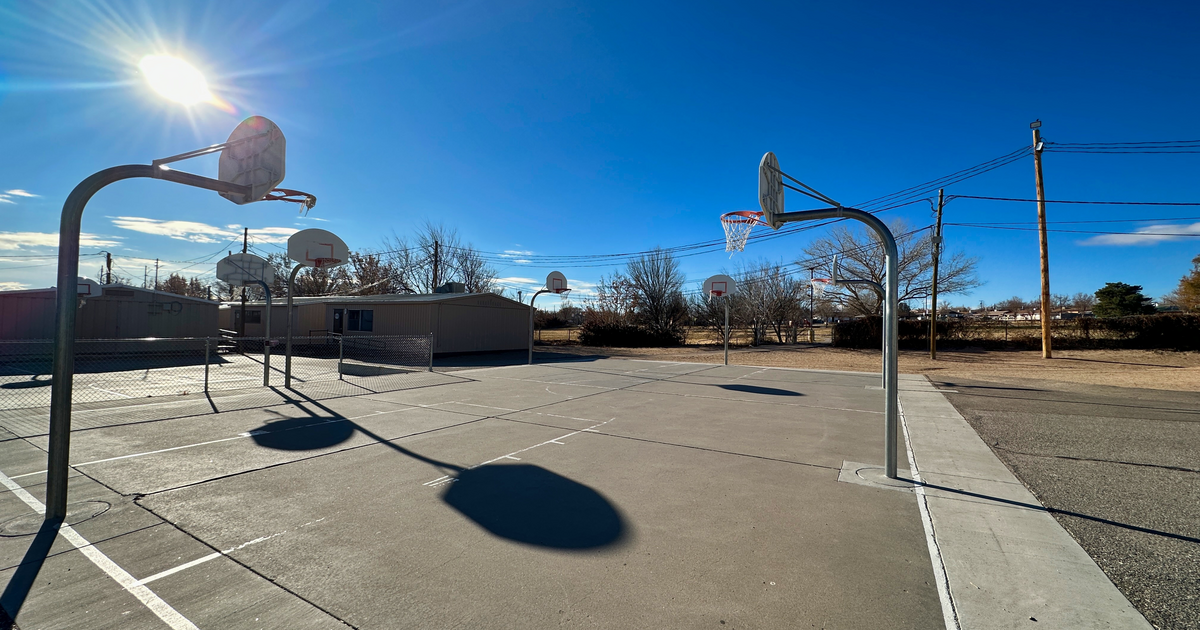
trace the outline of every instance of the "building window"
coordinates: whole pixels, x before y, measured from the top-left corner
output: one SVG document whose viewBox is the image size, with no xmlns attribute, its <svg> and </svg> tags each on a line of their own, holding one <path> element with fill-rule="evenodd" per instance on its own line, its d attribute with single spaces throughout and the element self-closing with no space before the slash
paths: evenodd
<svg viewBox="0 0 1200 630">
<path fill-rule="evenodd" d="M 258 310 L 250 310 L 246 312 L 246 324 L 261 324 L 261 318 L 262 312 Z"/>
<path fill-rule="evenodd" d="M 347 330 L 368 332 L 373 331 L 373 310 L 347 310 Z"/>
</svg>

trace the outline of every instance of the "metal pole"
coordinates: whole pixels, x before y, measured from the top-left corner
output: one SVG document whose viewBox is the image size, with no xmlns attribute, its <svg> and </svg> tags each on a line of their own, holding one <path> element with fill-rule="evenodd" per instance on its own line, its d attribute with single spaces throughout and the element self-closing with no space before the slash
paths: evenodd
<svg viewBox="0 0 1200 630">
<path fill-rule="evenodd" d="M 429 362 L 428 371 L 431 372 L 433 371 L 434 354 L 434 333 L 431 331 L 428 335 L 428 349 L 429 347 L 428 356 Z"/>
<path fill-rule="evenodd" d="M 1033 139 L 1036 188 L 1038 204 L 1038 215 L 1041 281 L 1041 319 L 1043 358 L 1052 359 L 1050 311 L 1050 284 L 1048 254 L 1048 241 L 1046 223 L 1046 211 L 1041 157 L 1043 145 L 1040 136 L 1040 120 L 1033 130 Z"/>
<path fill-rule="evenodd" d="M 865 223 L 879 235 L 884 244 L 886 270 L 884 316 L 884 379 L 885 401 L 885 475 L 890 478 L 897 478 L 898 433 L 898 420 L 899 410 L 897 393 L 898 381 L 898 358 L 896 350 L 898 339 L 898 328 L 896 324 L 898 289 L 898 250 L 893 234 L 879 218 L 867 212 L 852 208 L 839 207 L 829 209 L 779 213 L 775 219 L 779 223 L 835 218 L 852 218 Z"/>
<path fill-rule="evenodd" d="M 294 288 L 294 281 L 298 272 L 304 265 L 297 264 L 291 272 L 288 283 L 287 308 L 286 342 L 285 349 L 285 388 L 291 389 L 292 336 L 292 312 Z"/>
<path fill-rule="evenodd" d="M 148 165 L 126 165 L 108 168 L 91 175 L 76 186 L 65 201 L 60 219 L 54 353 L 53 358 L 45 521 L 62 521 L 66 514 L 74 357 L 78 264 L 82 213 L 87 203 L 94 194 L 109 184 L 130 178 L 158 178 L 182 184 L 211 190 L 249 194 L 250 187 L 223 182 L 179 171 L 167 171 Z"/>
<path fill-rule="evenodd" d="M 265 294 L 266 304 L 264 321 L 265 333 L 263 338 L 264 346 L 263 356 L 264 370 L 264 376 L 263 383 L 264 387 L 270 387 L 270 356 L 271 310 L 272 302 L 270 290 L 266 283 L 260 280 L 256 282 L 261 286 Z"/>
<path fill-rule="evenodd" d="M 207 395 L 209 391 L 209 369 L 210 337 L 205 337 L 205 354 L 204 377 L 204 391 Z"/>
<path fill-rule="evenodd" d="M 344 380 L 343 372 L 342 370 L 344 358 L 344 347 L 343 343 L 344 337 L 341 335 L 338 336 L 339 346 L 339 355 L 338 364 L 339 380 Z"/>
<path fill-rule="evenodd" d="M 729 310 L 728 297 L 724 298 L 725 319 L 724 342 L 724 365 L 729 365 L 729 346 L 728 348 L 730 334 L 729 325 Z"/>
<path fill-rule="evenodd" d="M 544 293 L 548 293 L 548 290 L 543 289 L 536 292 L 531 298 L 529 314 L 529 334 L 528 357 L 528 364 L 533 365 L 533 351 L 534 329 L 534 304 L 536 297 Z"/>
<path fill-rule="evenodd" d="M 936 229 L 933 239 L 933 259 L 932 282 L 932 301 L 930 331 L 930 360 L 936 360 L 937 309 L 939 260 L 942 240 L 942 218 L 944 203 L 944 189 L 939 189 L 937 212 Z"/>
</svg>

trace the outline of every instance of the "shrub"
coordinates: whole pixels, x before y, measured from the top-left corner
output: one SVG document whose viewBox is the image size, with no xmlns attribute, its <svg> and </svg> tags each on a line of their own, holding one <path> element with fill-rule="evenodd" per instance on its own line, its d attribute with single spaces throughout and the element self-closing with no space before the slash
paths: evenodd
<svg viewBox="0 0 1200 630">
<path fill-rule="evenodd" d="M 592 320 L 585 320 L 580 330 L 580 341 L 583 345 L 596 346 L 623 347 L 658 347 L 682 345 L 685 341 L 682 332 L 676 332 L 655 334 L 645 328 L 636 325 L 616 322 L 607 322 Z"/>
<path fill-rule="evenodd" d="M 1065 349 L 1086 348 L 1200 350 L 1200 315 L 1172 313 L 1106 318 L 1083 318 L 1051 321 L 1053 347 Z M 938 321 L 938 347 L 977 346 L 987 348 L 1036 349 L 1041 347 L 1040 322 L 1008 322 L 992 320 L 971 319 Z M 876 316 L 836 323 L 833 330 L 833 345 L 837 347 L 860 348 L 880 348 L 882 319 Z M 899 324 L 898 339 L 900 347 L 906 349 L 928 348 L 929 321 L 901 320 Z"/>
</svg>

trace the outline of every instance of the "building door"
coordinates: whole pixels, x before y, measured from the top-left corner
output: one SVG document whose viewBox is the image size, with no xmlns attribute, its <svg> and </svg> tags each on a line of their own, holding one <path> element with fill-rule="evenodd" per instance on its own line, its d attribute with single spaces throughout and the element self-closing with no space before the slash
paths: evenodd
<svg viewBox="0 0 1200 630">
<path fill-rule="evenodd" d="M 344 310 L 336 308 L 333 311 L 333 327 L 332 332 L 336 334 L 343 334 L 343 316 Z"/>
</svg>

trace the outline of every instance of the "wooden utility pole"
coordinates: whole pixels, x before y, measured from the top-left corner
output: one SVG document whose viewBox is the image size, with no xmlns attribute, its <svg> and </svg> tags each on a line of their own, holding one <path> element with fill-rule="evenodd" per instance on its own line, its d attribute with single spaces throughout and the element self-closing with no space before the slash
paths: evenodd
<svg viewBox="0 0 1200 630">
<path fill-rule="evenodd" d="M 1043 143 L 1040 136 L 1041 120 L 1031 123 L 1033 138 L 1033 147 L 1035 167 L 1035 177 L 1038 208 L 1039 241 L 1040 249 L 1041 295 L 1041 312 L 1040 316 L 1042 332 L 1042 342 L 1043 358 L 1048 359 L 1052 358 L 1051 337 L 1051 326 L 1050 287 L 1048 257 L 1048 242 L 1046 222 L 1046 211 L 1041 157 L 1043 148 Z"/>
<path fill-rule="evenodd" d="M 159 260 L 160 259 L 156 258 L 156 267 L 155 278 L 154 289 L 155 291 L 159 290 Z"/>
<path fill-rule="evenodd" d="M 106 284 L 112 285 L 112 260 L 111 253 L 106 252 L 106 262 L 107 276 L 107 280 Z"/>
<path fill-rule="evenodd" d="M 243 285 L 241 292 L 241 303 L 240 314 L 239 331 L 238 329 L 239 336 L 245 336 L 246 314 L 246 303 L 247 299 L 245 287 Z M 244 228 L 243 250 L 242 251 L 243 254 L 247 253 L 248 245 L 248 228 Z"/>
<path fill-rule="evenodd" d="M 944 203 L 944 189 L 939 189 L 939 193 L 936 217 L 936 229 L 932 239 L 933 251 L 932 296 L 932 305 L 930 323 L 930 360 L 936 360 L 937 320 L 938 278 L 939 262 L 942 239 L 942 219 Z"/>
</svg>

